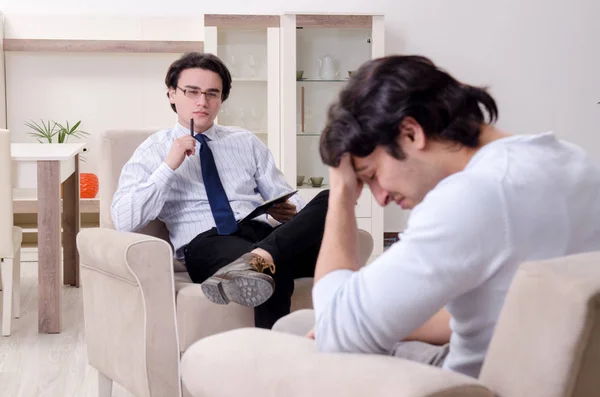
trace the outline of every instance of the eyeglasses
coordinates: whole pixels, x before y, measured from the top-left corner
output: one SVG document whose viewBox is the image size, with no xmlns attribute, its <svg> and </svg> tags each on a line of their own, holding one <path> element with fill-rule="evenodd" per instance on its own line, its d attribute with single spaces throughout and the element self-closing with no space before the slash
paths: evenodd
<svg viewBox="0 0 600 397">
<path fill-rule="evenodd" d="M 214 101 L 221 98 L 221 93 L 217 91 L 202 91 L 198 89 L 188 88 L 190 89 L 183 89 L 177 86 L 177 88 L 181 90 L 187 98 L 194 100 L 198 100 L 203 93 L 208 101 Z"/>
</svg>

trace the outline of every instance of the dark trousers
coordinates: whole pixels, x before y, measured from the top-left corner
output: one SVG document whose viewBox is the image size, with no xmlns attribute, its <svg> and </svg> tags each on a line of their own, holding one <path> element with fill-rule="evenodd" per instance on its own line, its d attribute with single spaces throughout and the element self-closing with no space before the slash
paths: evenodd
<svg viewBox="0 0 600 397">
<path fill-rule="evenodd" d="M 275 282 L 275 290 L 270 299 L 263 304 L 255 308 L 255 323 L 257 327 L 270 329 L 277 320 L 290 312 L 291 298 L 294 288 L 294 279 L 304 277 L 313 277 L 317 258 L 323 236 L 329 191 L 327 190 L 320 193 L 312 200 L 291 220 L 275 228 L 263 222 L 253 221 L 240 223 L 238 231 L 233 235 L 219 236 L 215 227 L 195 237 L 184 249 L 186 266 L 192 280 L 196 283 L 202 283 L 220 269 L 255 248 L 260 248 L 270 253 L 276 266 L 276 273 L 272 275 Z"/>
</svg>

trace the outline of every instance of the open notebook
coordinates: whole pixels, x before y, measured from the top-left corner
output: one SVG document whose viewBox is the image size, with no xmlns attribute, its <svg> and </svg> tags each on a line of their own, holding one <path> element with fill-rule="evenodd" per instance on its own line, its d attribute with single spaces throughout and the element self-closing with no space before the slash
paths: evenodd
<svg viewBox="0 0 600 397">
<path fill-rule="evenodd" d="M 245 217 L 238 222 L 238 223 L 255 218 L 266 213 L 269 208 L 276 204 L 285 202 L 291 197 L 299 191 L 296 190 L 292 192 L 290 192 L 272 199 L 265 202 L 255 209 Z"/>
</svg>

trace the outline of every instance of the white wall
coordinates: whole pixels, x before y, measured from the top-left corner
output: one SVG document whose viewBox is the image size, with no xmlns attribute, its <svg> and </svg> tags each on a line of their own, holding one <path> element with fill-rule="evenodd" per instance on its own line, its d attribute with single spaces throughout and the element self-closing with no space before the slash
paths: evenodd
<svg viewBox="0 0 600 397">
<path fill-rule="evenodd" d="M 117 128 L 142 129 L 165 128 L 174 124 L 176 118 L 167 101 L 164 77 L 169 64 L 178 58 L 178 54 L 72 53 L 58 53 L 6 52 L 5 57 L 7 121 L 13 142 L 29 142 L 35 139 L 29 135 L 33 131 L 24 125 L 28 120 L 40 124 L 42 120 L 54 120 L 60 123 L 82 121 L 80 129 L 90 134 L 85 140 L 90 151 L 85 157 L 89 160 L 82 164 L 81 172 L 97 172 L 98 157 L 97 142 L 98 132 Z M 202 16 L 169 18 L 162 17 L 106 16 L 88 15 L 83 23 L 73 24 L 72 17 L 61 15 L 50 18 L 46 15 L 6 13 L 4 24 L 4 37 L 9 38 L 121 39 L 142 40 L 188 40 L 201 41 L 205 38 Z"/>
<path fill-rule="evenodd" d="M 287 11 L 345 12 L 377 12 L 386 14 L 386 44 L 388 53 L 419 53 L 430 57 L 460 79 L 470 83 L 489 85 L 500 106 L 500 127 L 512 133 L 534 133 L 553 129 L 561 137 L 582 145 L 596 158 L 600 160 L 600 83 L 600 1 L 596 0 L 506 0 L 500 1 L 472 0 L 334 0 L 328 2 L 313 0 L 282 1 L 278 0 L 223 0 L 216 2 L 189 0 L 148 0 L 144 1 L 124 0 L 10 0 L 0 0 L 0 7 L 6 14 L 21 13 L 152 15 L 189 15 L 196 13 L 276 13 Z M 404 218 L 398 209 L 386 209 L 386 230 L 400 230 Z"/>
</svg>

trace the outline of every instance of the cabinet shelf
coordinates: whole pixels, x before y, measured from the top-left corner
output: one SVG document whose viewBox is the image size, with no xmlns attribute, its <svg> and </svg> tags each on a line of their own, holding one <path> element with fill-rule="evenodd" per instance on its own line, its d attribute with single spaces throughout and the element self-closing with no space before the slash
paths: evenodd
<svg viewBox="0 0 600 397">
<path fill-rule="evenodd" d="M 334 83 L 347 82 L 350 80 L 347 78 L 345 79 L 327 79 L 329 80 L 323 79 L 302 79 L 296 80 L 298 84 L 299 83 L 307 82 L 308 83 Z"/>
<path fill-rule="evenodd" d="M 232 77 L 232 81 L 235 82 L 255 82 L 266 83 L 268 79 L 264 78 L 254 78 L 236 77 Z"/>
<path fill-rule="evenodd" d="M 320 191 L 324 190 L 329 189 L 329 185 L 327 184 L 323 184 L 319 187 L 314 187 L 308 183 L 306 183 L 301 186 L 297 186 L 297 189 L 300 190 L 309 190 Z"/>
<path fill-rule="evenodd" d="M 37 224 L 17 224 L 16 226 L 20 227 L 21 228 L 23 233 L 37 233 L 38 231 Z M 94 223 L 81 223 L 80 227 L 81 229 L 98 227 L 98 224 Z M 63 231 L 62 227 L 61 229 L 61 233 Z"/>
<path fill-rule="evenodd" d="M 32 214 L 37 213 L 37 209 L 38 203 L 36 198 L 25 198 L 15 197 L 13 200 L 13 212 L 16 214 Z M 100 212 L 100 206 L 99 199 L 95 198 L 96 199 L 80 199 L 80 211 L 82 214 L 85 213 L 96 214 Z M 61 209 L 62 207 L 62 198 L 61 200 Z"/>
</svg>

